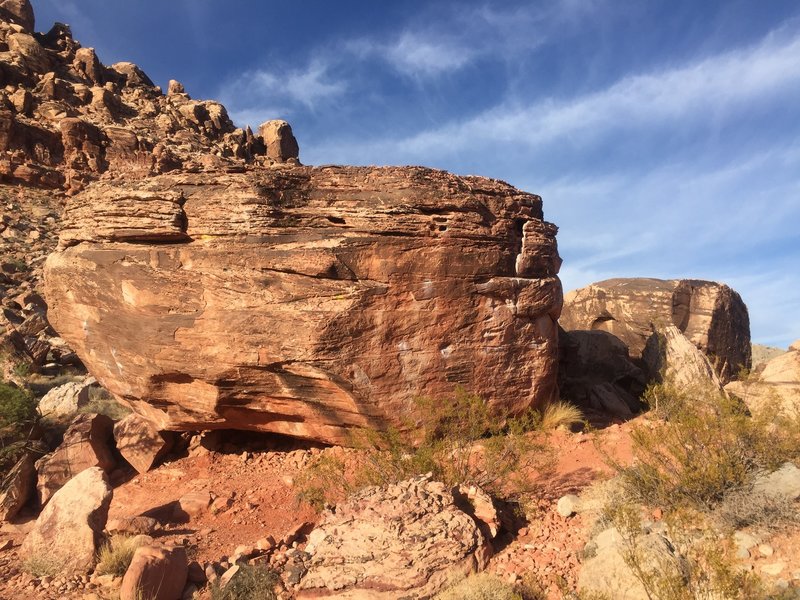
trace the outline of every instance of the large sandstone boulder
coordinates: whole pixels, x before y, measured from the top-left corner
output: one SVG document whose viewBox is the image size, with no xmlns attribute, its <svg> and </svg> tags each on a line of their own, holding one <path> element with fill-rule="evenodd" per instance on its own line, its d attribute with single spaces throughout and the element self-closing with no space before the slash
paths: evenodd
<svg viewBox="0 0 800 600">
<path fill-rule="evenodd" d="M 560 324 L 566 330 L 597 330 L 606 331 L 618 337 L 626 344 L 633 359 L 640 359 L 647 341 L 655 330 L 672 324 L 709 358 L 723 383 L 731 380 L 742 367 L 749 368 L 751 357 L 749 319 L 747 308 L 737 293 L 725 284 L 694 280 L 662 280 L 645 278 L 631 279 L 612 279 L 596 283 L 566 294 Z"/>
<path fill-rule="evenodd" d="M 98 467 L 107 472 L 116 465 L 111 450 L 113 422 L 108 416 L 96 414 L 85 414 L 77 417 L 66 431 L 62 442 L 54 452 L 37 461 L 38 480 L 37 487 L 41 504 L 45 505 L 57 491 L 76 475 L 91 467 Z"/>
<path fill-rule="evenodd" d="M 67 383 L 49 390 L 38 404 L 38 411 L 44 418 L 56 420 L 75 416 L 80 409 L 88 404 L 90 400 L 90 388 L 95 382 L 90 378 L 87 380 Z"/>
<path fill-rule="evenodd" d="M 625 538 L 616 528 L 612 527 L 601 532 L 587 544 L 586 555 L 579 573 L 577 585 L 578 591 L 588 595 L 595 594 L 609 598 L 631 600 L 651 600 L 652 596 L 641 580 L 642 576 L 652 585 L 662 583 L 670 578 L 679 577 L 685 573 L 687 568 L 686 562 L 676 551 L 668 539 L 658 533 L 642 533 L 634 539 L 629 535 Z"/>
<path fill-rule="evenodd" d="M 788 415 L 800 415 L 800 339 L 789 347 L 789 351 L 769 360 L 761 369 L 757 370 L 744 380 L 732 381 L 725 386 L 725 390 L 741 399 L 750 407 L 756 410 L 766 405 L 775 404 L 779 410 Z"/>
<path fill-rule="evenodd" d="M 675 325 L 668 325 L 652 334 L 643 352 L 642 357 L 650 373 L 657 374 L 657 379 L 666 381 L 684 390 L 701 389 L 718 391 L 722 389 L 722 385 L 709 359 L 681 333 Z"/>
<path fill-rule="evenodd" d="M 25 539 L 20 552 L 24 558 L 50 561 L 62 572 L 86 572 L 94 566 L 96 552 L 101 541 L 112 496 L 112 491 L 105 474 L 100 468 L 94 467 L 85 470 L 71 480 L 55 494 L 39 516 L 33 528 Z"/>
<path fill-rule="evenodd" d="M 188 573 L 188 561 L 185 549 L 181 547 L 172 547 L 149 545 L 137 548 L 129 566 L 123 578 L 119 594 L 120 600 L 179 600 L 182 596 Z"/>
<path fill-rule="evenodd" d="M 367 488 L 337 507 L 335 512 L 328 511 L 324 513 L 318 526 L 309 534 L 306 552 L 311 555 L 307 573 L 300 583 L 298 598 L 337 598 L 353 600 L 372 600 L 404 598 L 430 598 L 454 581 L 485 567 L 491 552 L 490 547 L 475 521 L 458 507 L 445 485 L 422 477 L 381 488 Z"/>
<path fill-rule="evenodd" d="M 95 184 L 68 204 L 59 251 L 49 257 L 44 271 L 50 323 L 75 350 L 101 385 L 163 430 L 231 428 L 269 431 L 333 443 L 350 443 L 352 429 L 402 426 L 415 417 L 413 400 L 419 396 L 444 397 L 460 385 L 484 398 L 500 414 L 516 413 L 557 398 L 557 321 L 562 303 L 555 226 L 543 221 L 541 199 L 489 178 L 456 176 L 424 168 L 288 167 L 242 173 L 168 174 L 141 181 Z"/>
</svg>

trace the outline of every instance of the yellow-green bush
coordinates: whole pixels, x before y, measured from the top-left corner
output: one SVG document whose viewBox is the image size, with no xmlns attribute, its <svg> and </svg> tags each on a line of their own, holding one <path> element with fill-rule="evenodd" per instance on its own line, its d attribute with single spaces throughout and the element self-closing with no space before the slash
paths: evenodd
<svg viewBox="0 0 800 600">
<path fill-rule="evenodd" d="M 653 427 L 641 426 L 634 429 L 632 435 L 634 462 L 630 467 L 616 466 L 631 498 L 646 504 L 671 508 L 686 506 L 703 509 L 711 509 L 732 491 L 746 488 L 758 472 L 774 470 L 784 461 L 800 456 L 800 422 L 781 414 L 777 409 L 765 409 L 751 415 L 741 402 L 720 392 L 700 387 L 689 391 L 664 382 L 649 388 L 644 395 L 662 421 Z"/>
<path fill-rule="evenodd" d="M 533 429 L 541 428 L 542 414 L 533 410 L 518 418 L 505 420 L 497 417 L 480 397 L 458 389 L 452 398 L 441 400 L 426 398 L 417 400 L 418 423 L 404 427 L 405 433 L 393 429 L 387 433 L 365 432 L 352 445 L 363 450 L 353 466 L 342 458 L 324 454 L 316 458 L 298 479 L 299 497 L 319 507 L 327 503 L 335 503 L 361 487 L 396 482 L 419 474 L 432 473 L 434 478 L 449 484 L 475 484 L 497 497 L 514 496 L 531 488 L 530 471 L 532 467 L 541 470 L 547 467 L 550 455 L 544 445 L 535 443 L 527 433 Z"/>
<path fill-rule="evenodd" d="M 5 473 L 20 457 L 25 448 L 36 421 L 36 403 L 32 396 L 25 390 L 0 382 L 0 474 Z"/>
</svg>

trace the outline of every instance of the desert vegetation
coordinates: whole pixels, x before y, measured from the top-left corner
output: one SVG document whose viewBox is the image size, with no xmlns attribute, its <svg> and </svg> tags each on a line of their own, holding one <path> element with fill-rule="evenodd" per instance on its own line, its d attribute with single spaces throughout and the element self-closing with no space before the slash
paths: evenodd
<svg viewBox="0 0 800 600">
<path fill-rule="evenodd" d="M 524 502 L 524 495 L 533 491 L 533 475 L 550 468 L 548 447 L 529 434 L 582 424 L 582 415 L 578 408 L 561 400 L 517 417 L 499 420 L 482 398 L 459 388 L 451 398 L 421 398 L 416 401 L 421 420 L 402 431 L 394 428 L 385 433 L 375 432 L 360 433 L 352 445 L 361 451 L 355 460 L 347 461 L 342 457 L 324 454 L 312 461 L 300 479 L 298 497 L 319 508 L 343 499 L 366 486 L 384 485 L 427 473 L 451 486 L 462 485 L 475 485 L 502 499 Z"/>
</svg>

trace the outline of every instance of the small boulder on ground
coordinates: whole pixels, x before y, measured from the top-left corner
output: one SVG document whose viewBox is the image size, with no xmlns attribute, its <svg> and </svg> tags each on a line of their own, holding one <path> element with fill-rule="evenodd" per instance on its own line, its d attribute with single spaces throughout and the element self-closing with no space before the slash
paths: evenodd
<svg viewBox="0 0 800 600">
<path fill-rule="evenodd" d="M 181 547 L 171 547 L 152 545 L 138 547 L 124 576 L 119 594 L 120 600 L 179 600 L 182 596 L 188 575 L 188 561 L 185 549 Z"/>
<path fill-rule="evenodd" d="M 61 419 L 72 417 L 78 413 L 79 409 L 88 404 L 90 400 L 89 391 L 95 381 L 92 377 L 84 381 L 67 383 L 56 387 L 47 392 L 38 404 L 39 412 L 43 417 L 50 419 Z"/>
<path fill-rule="evenodd" d="M 786 462 L 779 468 L 773 472 L 759 476 L 754 483 L 754 491 L 762 493 L 771 496 L 782 496 L 791 501 L 800 499 L 800 469 L 794 464 L 790 462 Z"/>
<path fill-rule="evenodd" d="M 114 425 L 114 436 L 117 448 L 125 459 L 140 473 L 145 473 L 155 466 L 160 459 L 174 446 L 174 433 L 167 431 L 159 431 L 152 422 L 135 413 L 131 413 Z"/>
<path fill-rule="evenodd" d="M 144 516 L 135 516 L 131 517 L 125 517 L 109 520 L 106 528 L 109 534 L 145 535 L 149 535 L 155 532 L 159 527 L 159 523 L 155 518 Z"/>
<path fill-rule="evenodd" d="M 625 539 L 615 527 L 602 532 L 587 544 L 586 552 L 588 556 L 584 561 L 579 573 L 577 586 L 580 593 L 599 594 L 609 598 L 624 598 L 628 600 L 650 600 L 651 597 L 631 565 L 632 564 L 643 573 L 655 577 L 668 576 L 670 571 L 680 575 L 685 568 L 685 562 L 675 551 L 668 539 L 657 533 L 644 533 L 636 537 L 635 541 Z M 631 547 L 635 548 L 635 563 L 629 564 L 629 553 Z"/>
<path fill-rule="evenodd" d="M 375 599 L 426 598 L 433 596 L 455 580 L 485 567 L 491 552 L 489 544 L 473 518 L 459 509 L 450 490 L 444 484 L 421 477 L 380 488 L 371 487 L 359 492 L 332 511 L 323 513 L 320 523 L 309 535 L 306 551 L 310 556 L 307 573 L 299 584 L 298 598 L 371 598 Z"/>
<path fill-rule="evenodd" d="M 0 483 L 0 521 L 9 521 L 15 517 L 33 494 L 36 488 L 36 472 L 33 455 L 27 452 L 5 476 Z"/>
<path fill-rule="evenodd" d="M 38 479 L 37 487 L 42 505 L 46 504 L 57 490 L 67 483 L 74 476 L 91 467 L 98 467 L 107 472 L 111 471 L 115 465 L 110 445 L 112 436 L 113 422 L 108 416 L 96 414 L 84 414 L 76 418 L 65 433 L 63 441 L 54 452 L 37 461 Z"/>
<path fill-rule="evenodd" d="M 34 527 L 24 540 L 21 550 L 22 557 L 28 559 L 40 559 L 52 562 L 62 572 L 87 572 L 94 566 L 97 552 L 107 520 L 112 493 L 106 474 L 100 467 L 92 467 L 81 472 L 55 493 L 36 521 Z"/>
</svg>

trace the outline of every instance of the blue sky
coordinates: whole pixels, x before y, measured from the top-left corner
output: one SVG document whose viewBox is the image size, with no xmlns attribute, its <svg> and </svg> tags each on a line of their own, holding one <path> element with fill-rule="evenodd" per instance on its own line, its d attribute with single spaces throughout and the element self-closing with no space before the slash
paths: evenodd
<svg viewBox="0 0 800 600">
<path fill-rule="evenodd" d="M 171 77 L 180 80 L 193 97 L 221 99 L 238 125 L 254 125 L 275 117 L 291 121 L 306 164 L 419 164 L 502 179 L 544 197 L 545 217 L 560 226 L 559 245 L 564 262 L 561 276 L 566 290 L 614 276 L 686 277 L 724 281 L 740 292 L 750 310 L 753 341 L 785 347 L 800 336 L 800 3 L 795 1 L 625 0 L 554 0 L 550 2 L 428 2 L 213 0 L 34 0 L 39 31 L 57 20 L 71 24 L 77 40 L 96 49 L 103 63 L 133 60 L 163 87 Z"/>
</svg>

